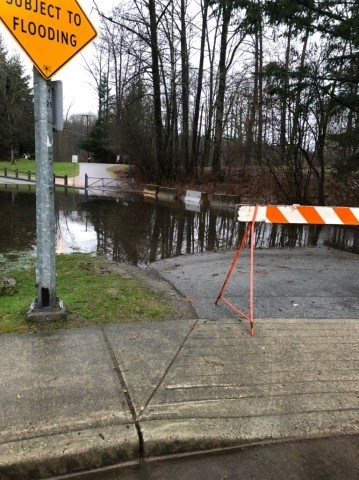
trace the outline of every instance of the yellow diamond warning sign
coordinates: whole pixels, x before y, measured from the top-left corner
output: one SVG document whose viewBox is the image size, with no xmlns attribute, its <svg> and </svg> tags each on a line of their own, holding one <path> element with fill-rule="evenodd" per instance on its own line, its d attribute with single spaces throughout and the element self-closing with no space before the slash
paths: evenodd
<svg viewBox="0 0 359 480">
<path fill-rule="evenodd" d="M 76 0 L 0 0 L 0 18 L 30 58 L 44 78 L 49 79 L 81 50 L 96 37 L 97 32 Z"/>
</svg>

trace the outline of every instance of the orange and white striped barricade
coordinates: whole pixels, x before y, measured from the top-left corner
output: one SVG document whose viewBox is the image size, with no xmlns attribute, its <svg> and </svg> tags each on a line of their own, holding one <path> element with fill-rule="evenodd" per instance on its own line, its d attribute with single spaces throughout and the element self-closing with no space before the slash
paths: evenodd
<svg viewBox="0 0 359 480">
<path fill-rule="evenodd" d="M 216 306 L 220 299 L 235 312 L 250 322 L 250 332 L 253 337 L 254 334 L 254 256 L 255 234 L 255 223 L 260 222 L 282 224 L 305 224 L 328 225 L 342 225 L 359 226 L 359 208 L 351 207 L 343 207 L 287 205 L 279 206 L 237 205 L 236 208 L 237 221 L 244 222 L 248 222 L 247 227 L 233 259 L 219 294 L 215 302 Z M 232 304 L 224 295 L 228 283 L 248 237 L 249 237 L 250 257 L 249 292 L 249 314 L 245 313 Z"/>
</svg>

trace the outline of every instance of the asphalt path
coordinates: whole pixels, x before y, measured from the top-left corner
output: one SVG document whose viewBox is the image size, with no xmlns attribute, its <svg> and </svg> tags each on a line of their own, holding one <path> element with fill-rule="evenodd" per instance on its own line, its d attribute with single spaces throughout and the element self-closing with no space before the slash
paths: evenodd
<svg viewBox="0 0 359 480">
<path fill-rule="evenodd" d="M 256 249 L 255 254 L 254 281 L 254 310 L 256 318 L 331 319 L 331 318 L 348 319 L 359 318 L 359 255 L 323 247 L 311 248 L 279 249 Z M 184 296 L 184 300 L 192 303 L 198 317 L 208 319 L 237 318 L 239 317 L 222 302 L 215 306 L 215 302 L 235 254 L 235 250 L 223 252 L 210 252 L 173 258 L 157 262 L 151 265 L 163 278 L 169 282 Z M 236 306 L 248 313 L 249 253 L 246 249 L 240 257 L 234 270 L 224 295 Z"/>
</svg>

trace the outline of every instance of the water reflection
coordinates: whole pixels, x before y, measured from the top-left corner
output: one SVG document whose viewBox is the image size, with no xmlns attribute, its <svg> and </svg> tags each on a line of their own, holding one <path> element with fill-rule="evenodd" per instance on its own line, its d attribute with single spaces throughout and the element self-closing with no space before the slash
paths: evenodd
<svg viewBox="0 0 359 480">
<path fill-rule="evenodd" d="M 142 265 L 159 259 L 212 250 L 237 248 L 245 229 L 245 224 L 236 222 L 233 211 L 208 210 L 200 212 L 187 211 L 181 203 L 166 205 L 147 202 L 141 197 L 127 196 L 115 199 L 94 199 L 86 201 L 86 197 L 75 194 L 67 196 L 57 193 L 56 198 L 57 252 L 67 253 L 75 251 L 92 252 L 106 256 L 116 262 L 126 262 L 136 265 Z M 350 227 L 279 225 L 256 224 L 256 246 L 263 248 L 313 247 L 324 244 L 359 254 L 359 229 Z M 18 192 L 0 192 L 0 252 L 4 253 L 19 250 L 33 249 L 36 242 L 36 234 L 35 219 L 36 211 L 34 194 Z"/>
<path fill-rule="evenodd" d="M 0 252 L 20 251 L 30 249 L 32 249 L 35 241 L 36 231 L 35 214 L 36 216 L 36 201 L 34 193 L 29 194 L 23 193 L 19 193 L 15 191 L 0 192 Z"/>
</svg>

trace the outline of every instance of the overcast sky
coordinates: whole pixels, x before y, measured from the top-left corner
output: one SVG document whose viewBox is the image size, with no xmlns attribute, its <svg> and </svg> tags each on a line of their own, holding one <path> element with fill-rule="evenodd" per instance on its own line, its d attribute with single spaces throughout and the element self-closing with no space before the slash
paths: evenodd
<svg viewBox="0 0 359 480">
<path fill-rule="evenodd" d="M 53 80 L 62 80 L 63 84 L 64 98 L 64 116 L 70 107 L 70 114 L 80 113 L 97 113 L 97 96 L 95 91 L 91 84 L 92 79 L 86 71 L 84 67 L 85 63 L 83 57 L 90 63 L 93 51 L 93 47 L 88 45 L 53 77 Z M 32 76 L 32 62 L 22 50 L 21 48 L 8 32 L 5 26 L 0 21 L 0 31 L 9 53 L 18 53 L 26 68 L 27 73 Z M 78 0 L 78 2 L 97 30 L 98 30 L 99 20 L 97 15 L 92 8 L 93 4 L 92 0 Z M 110 10 L 110 6 L 119 3 L 115 0 L 106 0 L 106 7 Z M 100 2 L 102 8 L 104 2 Z"/>
</svg>

